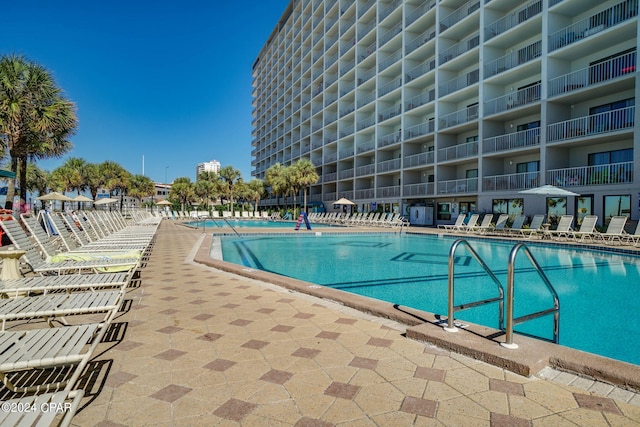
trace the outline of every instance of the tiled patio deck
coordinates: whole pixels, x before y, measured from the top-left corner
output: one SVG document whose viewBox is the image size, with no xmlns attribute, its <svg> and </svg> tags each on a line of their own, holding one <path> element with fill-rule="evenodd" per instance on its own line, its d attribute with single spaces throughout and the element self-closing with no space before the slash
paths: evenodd
<svg viewBox="0 0 640 427">
<path fill-rule="evenodd" d="M 73 426 L 208 426 L 224 425 L 263 426 L 399 426 L 422 425 L 446 426 L 613 425 L 640 425 L 640 407 L 634 397 L 627 397 L 631 404 L 594 394 L 560 382 L 522 376 L 405 338 L 401 327 L 393 322 L 378 320 L 331 303 L 219 271 L 191 262 L 203 231 L 187 229 L 169 221 L 163 221 L 149 263 L 142 272 L 141 286 L 129 291 L 130 308 L 117 319 L 123 339 L 98 356 L 95 367 L 101 367 L 102 383 L 99 378 L 73 421 Z"/>
</svg>

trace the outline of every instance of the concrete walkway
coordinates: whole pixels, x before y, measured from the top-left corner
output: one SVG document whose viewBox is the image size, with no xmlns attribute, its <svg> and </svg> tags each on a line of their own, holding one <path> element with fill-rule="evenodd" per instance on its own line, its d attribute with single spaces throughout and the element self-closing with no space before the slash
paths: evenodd
<svg viewBox="0 0 640 427">
<path fill-rule="evenodd" d="M 421 426 L 640 425 L 640 406 L 631 396 L 630 403 L 598 395 L 557 381 L 522 377 L 499 368 L 405 338 L 401 324 L 379 320 L 329 302 L 192 263 L 202 235 L 200 230 L 192 230 L 164 220 L 140 283 L 128 293 L 129 307 L 116 321 L 112 340 L 92 365 L 97 374 L 85 376 L 84 385 L 88 396 L 73 421 L 74 426 L 333 426 Z"/>
</svg>

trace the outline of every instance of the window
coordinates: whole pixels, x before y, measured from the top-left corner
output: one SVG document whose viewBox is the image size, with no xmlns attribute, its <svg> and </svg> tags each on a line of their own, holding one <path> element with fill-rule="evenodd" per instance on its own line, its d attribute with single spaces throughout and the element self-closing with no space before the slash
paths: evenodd
<svg viewBox="0 0 640 427">
<path fill-rule="evenodd" d="M 451 219 L 451 204 L 449 203 L 438 203 L 437 206 L 438 207 L 437 214 L 437 219 L 440 220 L 447 220 L 447 221 Z"/>
<path fill-rule="evenodd" d="M 589 83 L 592 84 L 596 83 L 634 72 L 636 68 L 636 48 L 634 48 L 602 58 L 596 61 L 590 63 L 589 70 Z"/>
<path fill-rule="evenodd" d="M 553 224 L 557 224 L 558 220 L 562 215 L 566 215 L 567 211 L 567 197 L 547 197 L 547 219 L 549 223 Z"/>
<path fill-rule="evenodd" d="M 633 161 L 633 148 L 625 149 L 596 153 L 592 153 L 588 155 L 588 165 L 591 166 L 603 165 L 615 163 L 629 162 Z"/>
<path fill-rule="evenodd" d="M 633 127 L 634 121 L 634 110 L 626 107 L 631 107 L 635 105 L 635 99 L 633 98 L 622 100 L 589 108 L 589 133 L 598 133 L 631 127 Z"/>
<path fill-rule="evenodd" d="M 604 217 L 606 222 L 609 219 L 614 216 L 625 216 L 629 217 L 631 212 L 630 206 L 631 206 L 631 195 L 618 195 L 616 196 L 604 196 Z"/>
<path fill-rule="evenodd" d="M 524 205 L 522 197 L 517 199 L 494 199 L 492 202 L 492 214 L 509 214 L 510 218 L 513 219 L 517 216 L 523 214 L 523 207 Z"/>
<path fill-rule="evenodd" d="M 541 81 L 537 81 L 517 88 L 517 101 L 518 105 L 527 104 L 541 99 Z"/>
<path fill-rule="evenodd" d="M 576 197 L 575 201 L 576 205 L 576 210 L 575 208 L 577 219 L 577 225 L 581 225 L 582 221 L 585 216 L 593 214 L 593 195 L 582 195 L 584 196 Z"/>
</svg>

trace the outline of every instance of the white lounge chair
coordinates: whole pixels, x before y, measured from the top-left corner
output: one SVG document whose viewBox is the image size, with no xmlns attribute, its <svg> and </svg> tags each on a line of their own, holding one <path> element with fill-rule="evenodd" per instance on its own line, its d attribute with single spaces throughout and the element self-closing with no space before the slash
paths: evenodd
<svg viewBox="0 0 640 427">
<path fill-rule="evenodd" d="M 491 228 L 491 226 L 493 219 L 494 214 L 485 214 L 479 226 L 476 222 L 476 226 L 470 227 L 465 231 L 470 232 L 484 234 Z"/>
<path fill-rule="evenodd" d="M 526 217 L 525 215 L 518 215 L 514 220 L 511 226 L 507 228 L 504 230 L 510 234 L 521 234 L 524 224 Z"/>
<path fill-rule="evenodd" d="M 461 231 L 461 227 L 465 226 L 464 225 L 465 216 L 463 215 L 459 215 L 456 219 L 455 223 L 453 224 L 444 224 L 438 225 L 438 228 L 454 231 Z"/>
<path fill-rule="evenodd" d="M 622 240 L 624 239 L 626 234 L 624 228 L 626 224 L 627 218 L 626 216 L 613 216 L 608 224 L 607 229 L 604 233 L 594 233 L 594 239 L 601 239 L 604 243 L 608 244 L 612 244 L 616 243 L 622 244 Z"/>
<path fill-rule="evenodd" d="M 9 400 L 2 402 L 10 408 L 28 408 L 31 410 L 15 411 L 0 411 L 0 425 L 5 426 L 22 427 L 45 426 L 55 425 L 59 427 L 68 427 L 71 423 L 72 419 L 79 407 L 84 394 L 84 390 L 73 390 L 71 391 L 60 391 L 53 393 L 48 393 L 37 395 L 33 395 Z"/>
<path fill-rule="evenodd" d="M 555 230 L 546 231 L 553 239 L 558 240 L 563 238 L 568 239 L 573 231 L 572 227 L 573 219 L 573 215 L 562 215 Z"/>
<path fill-rule="evenodd" d="M 580 242 L 582 242 L 587 238 L 593 241 L 596 231 L 596 226 L 598 218 L 596 215 L 586 215 L 583 219 L 579 229 L 580 230 L 574 231 L 570 234 L 570 237 L 577 241 L 579 239 Z"/>
<path fill-rule="evenodd" d="M 466 225 L 461 226 L 459 230 L 463 232 L 467 232 L 476 227 L 477 223 L 479 219 L 479 214 L 472 214 L 469 218 L 468 223 L 467 221 Z"/>
<path fill-rule="evenodd" d="M 91 324 L 76 325 L 59 328 L 7 331 L 0 333 L 0 379 L 8 389 L 17 393 L 46 392 L 60 389 L 71 390 L 88 362 L 106 330 L 106 324 L 91 323 Z M 68 365 L 75 366 L 68 379 L 60 381 L 53 377 L 53 382 L 21 385 L 13 383 L 10 377 L 12 373 L 30 370 Z"/>
<path fill-rule="evenodd" d="M 536 236 L 540 236 L 543 237 L 543 234 L 541 234 L 544 230 L 542 229 L 544 224 L 545 216 L 544 214 L 536 214 L 532 219 L 530 223 L 528 228 L 521 228 L 520 232 L 521 236 L 526 237 L 532 238 Z"/>
</svg>

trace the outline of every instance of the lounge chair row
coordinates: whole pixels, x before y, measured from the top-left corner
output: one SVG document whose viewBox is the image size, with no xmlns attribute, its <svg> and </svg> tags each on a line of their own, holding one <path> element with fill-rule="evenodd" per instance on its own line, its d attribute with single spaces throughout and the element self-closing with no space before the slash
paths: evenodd
<svg viewBox="0 0 640 427">
<path fill-rule="evenodd" d="M 0 248 L 0 254 L 23 251 L 23 259 L 31 273 L 28 277 L 0 280 L 0 372 L 0 378 L 6 389 L 2 395 L 9 397 L 5 404 L 34 408 L 28 411 L 0 412 L 0 425 L 23 426 L 69 425 L 84 394 L 83 390 L 77 390 L 78 381 L 123 303 L 127 288 L 136 270 L 141 267 L 140 257 L 130 261 L 118 261 L 117 244 L 133 239 L 136 245 L 143 241 L 152 242 L 158 224 L 147 216 L 137 216 L 128 221 L 118 214 L 95 215 L 84 212 L 77 216 L 70 213 L 58 215 L 45 213 L 38 217 L 25 215 L 0 222 L 1 227 L 11 240 L 12 248 Z M 104 233 L 104 237 L 81 246 L 78 235 L 88 239 L 90 224 L 99 233 Z M 54 260 L 61 254 L 74 258 L 83 253 L 84 260 Z M 61 249 L 73 243 L 64 239 L 76 239 L 74 243 L 83 252 Z M 94 318 L 95 313 L 103 313 L 101 320 Z M 33 319 L 43 319 L 42 328 Z M 52 405 L 62 410 L 45 410 Z M 54 256 L 46 253 L 51 250 L 58 251 Z M 103 244 L 109 246 L 109 251 L 105 253 Z M 82 315 L 92 315 L 87 322 Z M 4 260 L 3 275 L 8 261 Z"/>
<path fill-rule="evenodd" d="M 399 227 L 408 226 L 411 224 L 399 214 L 395 213 L 381 213 L 377 212 L 363 213 L 356 213 L 352 215 L 344 213 L 332 213 L 310 213 L 309 220 L 315 223 L 328 224 L 337 224 L 351 226 L 365 226 L 388 227 Z"/>
<path fill-rule="evenodd" d="M 588 215 L 584 217 L 578 230 L 573 228 L 574 217 L 570 215 L 561 216 L 555 229 L 551 230 L 545 222 L 545 215 L 535 215 L 529 224 L 525 225 L 526 218 L 523 214 L 516 217 L 511 226 L 507 228 L 508 214 L 500 214 L 495 223 L 493 222 L 494 214 L 485 214 L 480 224 L 480 214 L 474 214 L 469 217 L 469 221 L 465 223 L 465 216 L 459 216 L 453 225 L 440 225 L 439 228 L 453 232 L 487 234 L 507 234 L 512 236 L 546 238 L 557 240 L 584 242 L 588 240 L 594 242 L 601 242 L 607 244 L 628 244 L 636 246 L 640 245 L 640 222 L 634 234 L 627 234 L 624 229 L 627 221 L 627 216 L 615 216 L 611 218 L 605 232 L 599 232 L 596 228 L 598 217 L 594 215 Z"/>
</svg>

